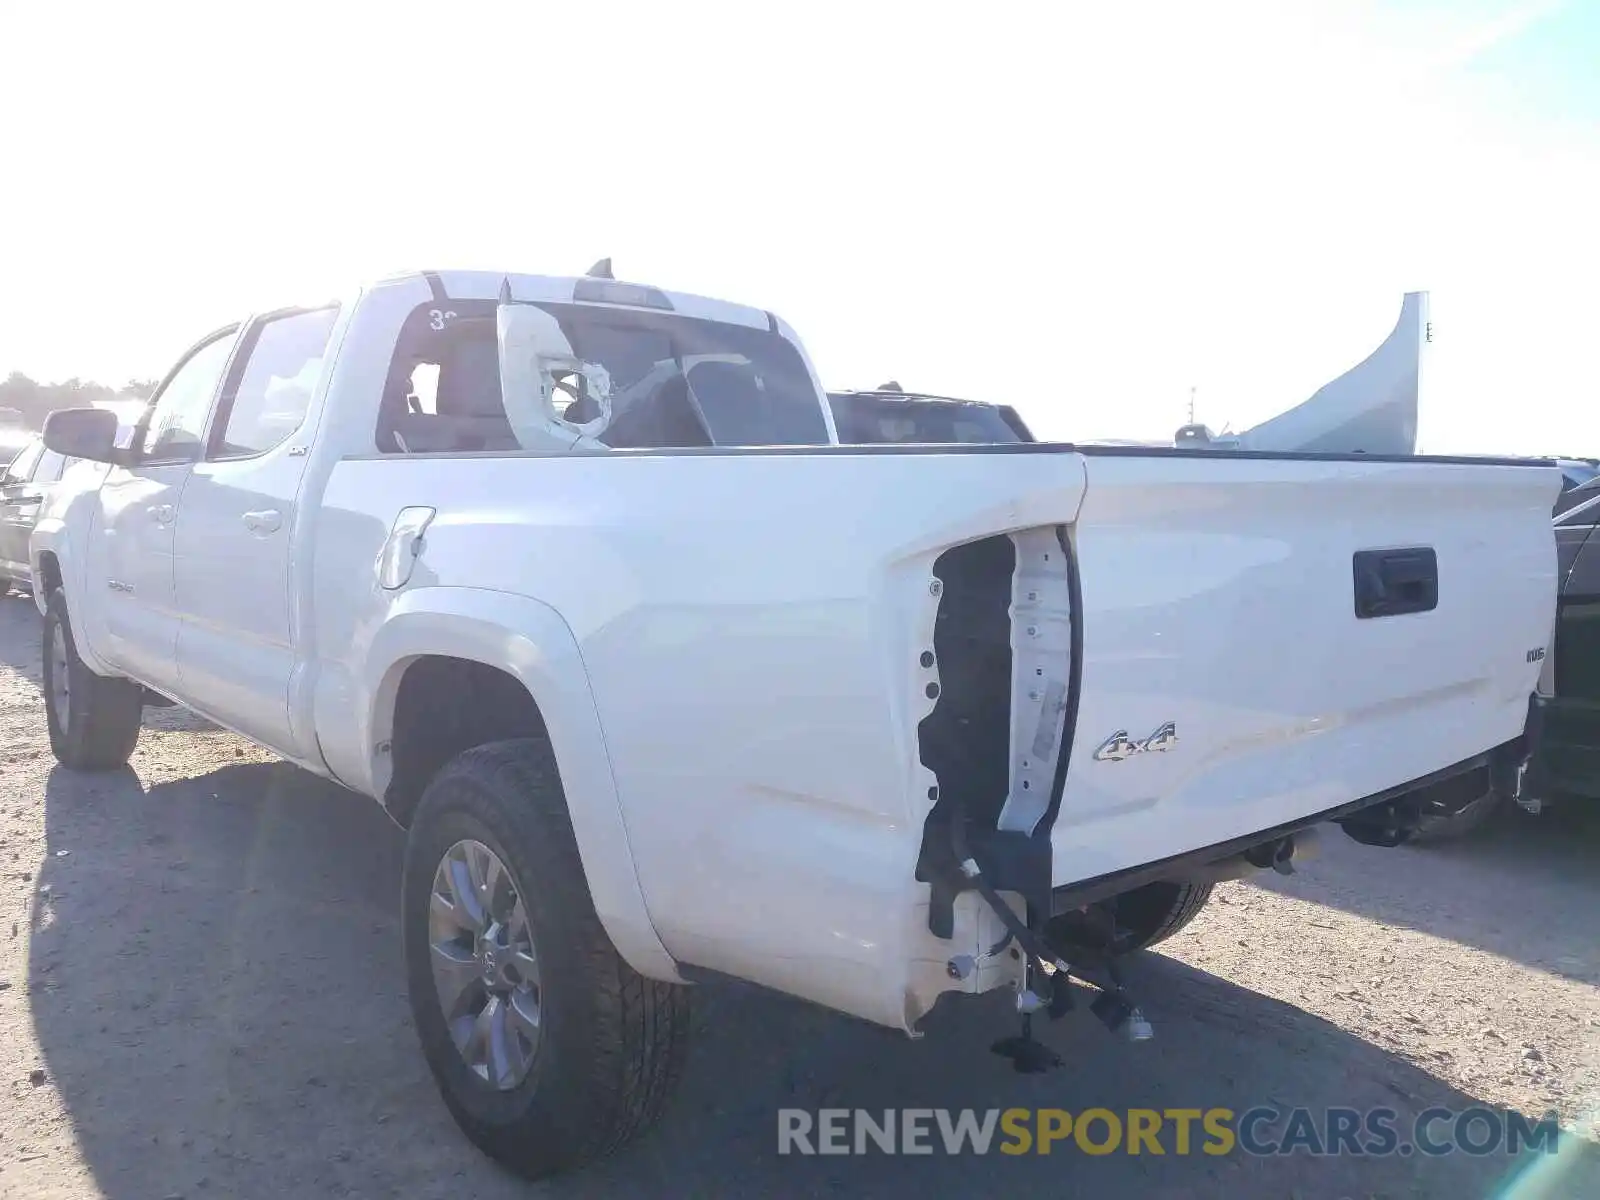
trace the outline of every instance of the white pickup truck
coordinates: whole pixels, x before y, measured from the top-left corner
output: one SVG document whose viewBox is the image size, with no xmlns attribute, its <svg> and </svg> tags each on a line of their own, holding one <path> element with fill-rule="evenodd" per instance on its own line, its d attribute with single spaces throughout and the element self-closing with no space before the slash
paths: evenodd
<svg viewBox="0 0 1600 1200">
<path fill-rule="evenodd" d="M 544 1176 L 607 1153 L 659 1113 L 684 1062 L 688 982 L 734 975 L 909 1034 L 942 995 L 1014 989 L 1023 1031 L 996 1044 L 1022 1070 L 1052 1065 L 1028 1015 L 1059 1015 L 1084 995 L 1104 1022 L 1138 1040 L 1151 1031 L 1116 969 L 1119 956 L 1164 938 L 1194 915 L 1216 880 L 1289 863 L 1315 827 L 1334 822 L 1363 843 L 1397 845 L 1425 818 L 1455 811 L 1522 764 L 1524 723 L 1552 622 L 1557 567 L 1549 515 L 1561 479 L 1549 464 L 1064 445 L 840 445 L 817 376 L 791 329 L 766 311 L 615 281 L 605 269 L 582 278 L 429 271 L 381 280 L 330 304 L 264 312 L 207 335 L 175 365 L 125 447 L 109 412 L 56 412 L 44 435 L 57 452 L 112 465 L 53 497 L 32 538 L 52 748 L 67 768 L 112 770 L 129 760 L 145 704 L 176 702 L 382 804 L 409 833 L 401 912 L 410 992 L 422 1048 L 456 1121 L 479 1147 L 527 1176 Z"/>
</svg>

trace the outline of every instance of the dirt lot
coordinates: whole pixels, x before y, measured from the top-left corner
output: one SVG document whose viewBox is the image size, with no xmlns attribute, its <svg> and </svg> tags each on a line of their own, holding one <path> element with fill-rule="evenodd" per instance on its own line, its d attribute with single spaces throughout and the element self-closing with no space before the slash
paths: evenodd
<svg viewBox="0 0 1600 1200">
<path fill-rule="evenodd" d="M 1061 1148 L 1051 1157 L 783 1158 L 775 1150 L 779 1107 L 1249 1107 L 1260 1104 L 1396 1108 L 1401 1115 L 1486 1101 L 1590 1124 L 1600 1093 L 1600 812 L 1511 821 L 1470 845 L 1434 850 L 1361 848 L 1333 830 L 1320 858 L 1294 877 L 1228 885 L 1192 929 L 1136 967 L 1157 1039 L 1135 1047 L 1108 1036 L 1085 1014 L 1045 1031 L 1073 1069 L 1042 1076 L 1015 1076 L 986 1047 L 1011 1025 L 996 1004 L 942 1009 L 919 1044 L 748 988 L 703 989 L 689 1079 L 664 1127 L 623 1155 L 579 1177 L 535 1188 L 501 1175 L 459 1137 L 436 1096 L 408 1027 L 395 913 L 401 838 L 374 804 L 332 788 L 178 712 L 153 710 L 132 770 L 94 779 L 61 772 L 49 755 L 38 688 L 37 616 L 26 599 L 0 600 L 0 1149 L 0 1196 L 30 1198 L 568 1196 L 808 1196 L 838 1193 L 923 1199 L 1073 1192 L 1108 1197 L 1486 1197 L 1515 1166 L 1502 1158 L 1092 1157 Z M 1515 1196 L 1600 1196 L 1600 1166 L 1592 1153 L 1544 1161 L 1521 1177 Z"/>
</svg>

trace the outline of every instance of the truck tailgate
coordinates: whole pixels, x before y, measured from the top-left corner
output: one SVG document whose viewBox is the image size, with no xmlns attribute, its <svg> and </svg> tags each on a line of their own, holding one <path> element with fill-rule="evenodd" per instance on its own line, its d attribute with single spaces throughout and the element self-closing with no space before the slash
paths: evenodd
<svg viewBox="0 0 1600 1200">
<path fill-rule="evenodd" d="M 1458 763 L 1520 735 L 1550 629 L 1556 590 L 1556 560 L 1549 516 L 1560 480 L 1551 467 L 1418 460 L 1409 462 L 1089 453 L 1086 495 L 1075 530 L 1084 608 L 1082 689 L 1070 773 L 1052 835 L 1056 886 L 1155 861 L 1321 812 Z"/>
</svg>

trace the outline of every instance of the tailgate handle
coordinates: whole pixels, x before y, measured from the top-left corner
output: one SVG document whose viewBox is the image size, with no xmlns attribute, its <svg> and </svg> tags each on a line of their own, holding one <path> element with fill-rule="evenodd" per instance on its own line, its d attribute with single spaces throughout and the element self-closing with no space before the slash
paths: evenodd
<svg viewBox="0 0 1600 1200">
<path fill-rule="evenodd" d="M 1438 574 L 1436 553 L 1430 546 L 1404 549 L 1356 552 L 1353 557 L 1355 615 L 1359 620 L 1432 611 L 1438 604 Z"/>
</svg>

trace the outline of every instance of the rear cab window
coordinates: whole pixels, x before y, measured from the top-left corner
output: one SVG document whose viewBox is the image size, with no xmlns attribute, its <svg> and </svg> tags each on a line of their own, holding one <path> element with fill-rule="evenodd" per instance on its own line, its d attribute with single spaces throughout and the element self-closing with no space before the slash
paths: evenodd
<svg viewBox="0 0 1600 1200">
<path fill-rule="evenodd" d="M 572 443 L 584 432 L 604 447 L 635 448 L 828 444 L 829 438 L 820 397 L 796 346 L 777 332 L 671 313 L 574 302 L 529 304 L 551 318 L 569 352 L 563 368 L 548 372 L 550 431 Z M 543 402 L 539 396 L 516 397 L 521 434 L 502 398 L 495 300 L 452 300 L 447 312 L 432 304 L 418 307 L 402 328 L 382 399 L 376 435 L 378 448 L 385 453 L 546 450 L 555 443 L 530 436 L 526 415 Z"/>
</svg>

